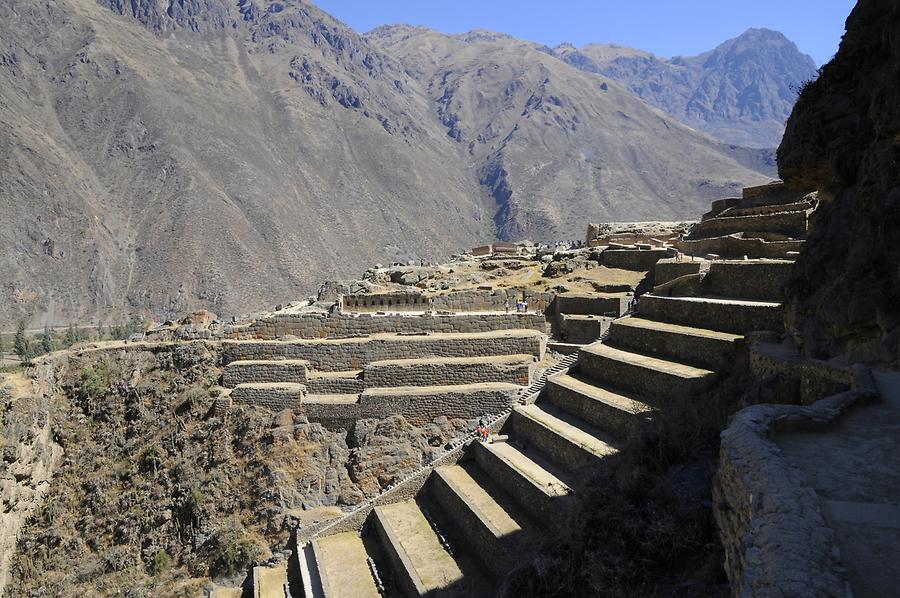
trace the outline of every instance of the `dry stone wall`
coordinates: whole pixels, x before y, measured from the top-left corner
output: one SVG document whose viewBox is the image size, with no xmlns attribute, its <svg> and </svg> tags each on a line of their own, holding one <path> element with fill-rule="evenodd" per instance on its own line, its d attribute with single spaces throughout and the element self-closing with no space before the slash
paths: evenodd
<svg viewBox="0 0 900 598">
<path fill-rule="evenodd" d="M 691 231 L 691 238 L 697 238 L 723 236 L 746 231 L 759 231 L 777 233 L 794 238 L 800 238 L 806 235 L 807 221 L 806 211 L 793 211 L 768 214 L 730 217 L 722 216 L 702 221 L 694 225 Z"/>
<path fill-rule="evenodd" d="M 306 383 L 307 362 L 295 360 L 285 360 L 281 361 L 236 361 L 229 364 L 224 370 L 222 376 L 222 385 L 231 388 L 243 383 L 279 383 L 284 382 L 302 384 Z"/>
<path fill-rule="evenodd" d="M 602 252 L 600 258 L 601 264 L 607 267 L 636 271 L 648 271 L 653 269 L 657 261 L 668 256 L 668 250 L 664 249 L 651 249 L 647 250 L 627 249 L 607 249 Z"/>
<path fill-rule="evenodd" d="M 242 384 L 231 391 L 231 399 L 235 404 L 252 405 L 266 408 L 276 411 L 287 409 L 299 410 L 305 393 L 305 386 L 301 385 L 246 384 Z"/>
<path fill-rule="evenodd" d="M 781 297 L 783 288 L 791 274 L 791 269 L 788 263 L 781 261 L 762 262 L 756 261 L 733 261 L 729 262 L 715 262 L 710 265 L 709 271 L 704 281 L 704 286 L 714 295 L 764 300 Z"/>
<path fill-rule="evenodd" d="M 808 484 L 802 473 L 788 466 L 771 437 L 776 432 L 799 428 L 810 429 L 825 427 L 853 404 L 878 397 L 870 372 L 857 366 L 853 371 L 854 389 L 827 398 L 806 407 L 790 405 L 756 405 L 738 412 L 722 435 L 719 464 L 713 490 L 716 520 L 725 552 L 725 565 L 734 596 L 781 596 L 845 598 L 849 593 L 834 541 L 834 535 L 822 512 L 818 496 Z"/>
<path fill-rule="evenodd" d="M 543 358 L 546 345 L 546 335 L 535 331 L 512 331 L 487 335 L 462 335 L 418 336 L 383 338 L 346 339 L 311 341 L 227 341 L 223 343 L 223 358 L 226 363 L 236 360 L 270 360 L 280 358 L 307 360 L 311 368 L 322 371 L 336 371 L 359 370 L 366 364 L 376 361 L 429 357 L 468 357 L 523 354 Z"/>
<path fill-rule="evenodd" d="M 781 354 L 781 346 L 772 346 L 764 344 L 753 344 L 750 351 L 750 370 L 756 378 L 767 382 L 768 393 L 765 398 L 765 402 L 810 404 L 822 398 L 848 390 L 855 384 L 852 370 L 835 366 L 823 361 L 801 359 L 799 356 Z"/>
<path fill-rule="evenodd" d="M 456 291 L 445 294 L 432 296 L 431 300 L 433 308 L 437 311 L 457 312 L 490 311 L 505 312 L 508 307 L 514 310 L 516 302 L 524 298 L 528 303 L 529 310 L 545 313 L 550 309 L 554 298 L 554 294 L 514 288 L 485 290 L 479 289 Z"/>
<path fill-rule="evenodd" d="M 410 388 L 388 388 L 368 389 L 361 394 L 359 401 L 359 409 L 362 417 L 383 418 L 393 414 L 400 414 L 415 425 L 425 424 L 440 416 L 452 416 L 466 419 L 478 417 L 485 414 L 497 414 L 507 408 L 517 399 L 520 386 L 500 383 L 486 383 L 477 385 Z"/>
<path fill-rule="evenodd" d="M 475 361 L 467 358 L 458 359 L 454 358 L 439 360 L 407 360 L 374 362 L 364 367 L 364 382 L 366 387 L 425 386 L 458 385 L 499 382 L 528 386 L 534 366 L 534 360 L 530 355 L 501 359 L 488 358 Z"/>
<path fill-rule="evenodd" d="M 531 313 L 491 313 L 493 314 L 415 315 L 387 314 L 383 315 L 360 314 L 354 315 L 284 314 L 258 320 L 247 326 L 226 329 L 226 337 L 230 339 L 248 339 L 273 340 L 292 336 L 303 339 L 346 338 L 379 334 L 410 334 L 432 332 L 455 333 L 471 333 L 518 329 L 531 329 L 546 332 L 546 321 L 542 315 Z"/>
</svg>

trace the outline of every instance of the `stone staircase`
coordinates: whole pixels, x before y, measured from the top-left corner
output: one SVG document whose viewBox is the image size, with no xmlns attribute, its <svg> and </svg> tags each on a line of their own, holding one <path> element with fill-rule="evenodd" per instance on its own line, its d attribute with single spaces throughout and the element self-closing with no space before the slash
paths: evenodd
<svg viewBox="0 0 900 598">
<path fill-rule="evenodd" d="M 698 398 L 715 384 L 721 372 L 726 370 L 745 334 L 754 330 L 782 330 L 780 291 L 793 262 L 768 258 L 769 249 L 738 261 L 707 261 L 684 269 L 668 267 L 667 282 L 640 299 L 637 313 L 612 320 L 598 342 L 584 346 L 559 361 L 533 385 L 488 443 L 472 442 L 457 461 L 436 466 L 415 497 L 397 496 L 397 501 L 375 506 L 361 530 L 314 538 L 301 547 L 299 562 L 306 596 L 470 596 L 489 596 L 512 569 L 528 561 L 546 541 L 566 532 L 562 527 L 592 469 L 604 459 L 616 456 L 630 433 L 675 401 Z M 752 205 L 732 205 L 720 209 L 740 208 L 739 218 L 757 217 Z M 777 203 L 764 204 L 761 215 L 780 214 Z M 352 570 L 356 581 L 336 582 Z"/>
</svg>

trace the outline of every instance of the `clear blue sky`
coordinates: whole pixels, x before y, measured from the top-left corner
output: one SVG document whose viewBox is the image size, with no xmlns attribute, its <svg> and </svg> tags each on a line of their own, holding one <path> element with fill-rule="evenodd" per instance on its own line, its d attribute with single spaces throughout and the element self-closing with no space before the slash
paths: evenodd
<svg viewBox="0 0 900 598">
<path fill-rule="evenodd" d="M 847 16 L 856 2 L 850 0 L 465 0 L 314 0 L 317 5 L 359 31 L 364 32 L 383 24 L 407 23 L 427 26 L 447 33 L 456 33 L 478 28 L 488 29 L 553 46 L 566 40 L 580 46 L 592 42 L 621 44 L 638 48 L 666 57 L 698 54 L 752 27 L 764 27 L 781 31 L 821 65 L 836 52 Z"/>
</svg>

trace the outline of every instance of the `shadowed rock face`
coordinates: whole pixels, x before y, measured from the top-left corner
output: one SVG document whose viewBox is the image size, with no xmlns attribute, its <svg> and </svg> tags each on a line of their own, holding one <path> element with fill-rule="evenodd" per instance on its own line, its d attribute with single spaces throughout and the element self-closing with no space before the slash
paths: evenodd
<svg viewBox="0 0 900 598">
<path fill-rule="evenodd" d="M 896 0 L 860 0 L 848 19 L 846 33 L 837 56 L 823 68 L 820 78 L 804 90 L 791 116 L 778 155 L 780 175 L 790 185 L 820 188 L 824 205 L 816 212 L 810 237 L 788 289 L 788 324 L 809 354 L 828 357 L 847 350 L 853 360 L 890 361 L 900 357 L 900 199 L 900 47 L 900 3 Z"/>
<path fill-rule="evenodd" d="M 0 330 L 12 329 L 17 318 L 30 317 L 35 324 L 118 319 L 142 309 L 160 319 L 206 307 L 225 318 L 308 294 L 322 279 L 353 276 L 374 262 L 436 257 L 495 238 L 581 238 L 585 220 L 678 218 L 696 214 L 709 199 L 767 179 L 755 155 L 718 145 L 653 109 L 612 82 L 575 69 L 539 50 L 518 51 L 525 43 L 505 39 L 492 62 L 458 62 L 454 71 L 413 60 L 357 34 L 307 2 L 238 0 L 6 0 L 0 3 L 0 221 Z M 463 43 L 476 52 L 497 43 L 493 34 L 474 35 Z M 480 80 L 478 65 L 503 75 Z"/>
<path fill-rule="evenodd" d="M 724 142 L 748 147 L 775 148 L 781 140 L 785 121 L 790 112 L 800 85 L 816 76 L 815 63 L 781 33 L 766 29 L 750 29 L 738 37 L 725 41 L 714 49 L 697 56 L 664 59 L 642 51 L 614 45 L 592 44 L 579 48 L 564 44 L 553 50 L 556 55 L 580 69 L 605 75 L 624 84 L 638 96 L 692 126 L 700 129 Z"/>
</svg>

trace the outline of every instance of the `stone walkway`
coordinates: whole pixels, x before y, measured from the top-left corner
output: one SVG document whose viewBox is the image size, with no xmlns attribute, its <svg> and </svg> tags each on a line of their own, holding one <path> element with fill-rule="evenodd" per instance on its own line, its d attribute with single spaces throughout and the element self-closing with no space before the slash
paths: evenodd
<svg viewBox="0 0 900 598">
<path fill-rule="evenodd" d="M 900 372 L 883 372 L 875 374 L 882 402 L 858 407 L 840 419 L 835 429 L 827 432 L 794 432 L 777 437 L 776 441 L 788 463 L 804 472 L 809 482 L 821 498 L 824 515 L 835 533 L 835 539 L 856 598 L 894 596 L 900 596 L 900 445 Z"/>
</svg>

